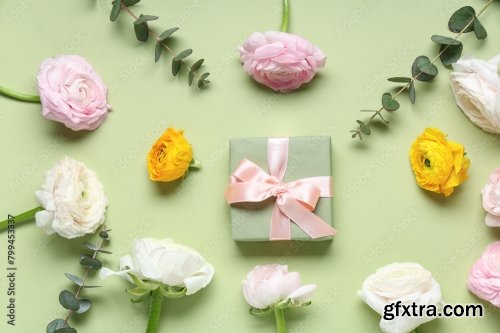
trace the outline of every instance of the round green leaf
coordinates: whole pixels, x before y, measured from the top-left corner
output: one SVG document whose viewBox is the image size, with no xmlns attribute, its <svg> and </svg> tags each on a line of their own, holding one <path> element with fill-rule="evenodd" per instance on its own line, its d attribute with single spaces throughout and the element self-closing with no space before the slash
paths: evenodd
<svg viewBox="0 0 500 333">
<path fill-rule="evenodd" d="M 75 312 L 79 314 L 83 313 L 87 311 L 91 308 L 92 302 L 88 299 L 80 299 L 78 300 L 79 304 L 79 308 Z"/>
<path fill-rule="evenodd" d="M 473 26 L 474 30 L 476 36 L 479 40 L 484 39 L 487 37 L 487 33 L 484 27 L 481 23 L 477 17 L 475 17 Z"/>
<path fill-rule="evenodd" d="M 97 259 L 90 257 L 86 256 L 82 256 L 80 260 L 80 264 L 81 266 L 89 268 L 93 270 L 98 270 L 102 268 L 102 262 Z"/>
<path fill-rule="evenodd" d="M 382 95 L 382 100 L 381 98 L 382 105 L 385 110 L 390 112 L 399 109 L 400 105 L 399 102 L 394 99 L 390 93 L 387 92 Z"/>
<path fill-rule="evenodd" d="M 426 56 L 418 56 L 415 60 L 412 66 L 412 74 L 415 79 L 422 81 L 430 81 L 436 77 L 438 73 L 438 70 L 436 66 L 430 62 L 430 59 Z"/>
<path fill-rule="evenodd" d="M 453 38 L 448 37 L 444 36 L 437 35 L 433 35 L 431 38 L 432 41 L 439 44 L 444 45 L 458 45 L 462 44 L 461 42 Z"/>
<path fill-rule="evenodd" d="M 461 56 L 463 49 L 463 44 L 460 43 L 459 45 L 441 45 L 440 50 L 440 59 L 443 64 L 447 66 L 452 64 L 456 62 Z"/>
<path fill-rule="evenodd" d="M 77 298 L 71 292 L 67 290 L 63 290 L 59 295 L 59 301 L 62 306 L 67 309 L 75 311 L 79 309 L 80 306 Z"/>
<path fill-rule="evenodd" d="M 464 31 L 465 33 L 473 31 L 474 28 L 472 23 L 469 25 L 475 17 L 475 10 L 469 6 L 465 6 L 456 11 L 451 17 L 448 24 L 449 28 L 452 32 L 458 33 L 462 31 L 466 27 L 467 27 Z"/>
<path fill-rule="evenodd" d="M 68 327 L 70 326 L 62 319 L 56 319 L 54 320 L 48 324 L 46 331 L 48 333 L 53 333 L 58 329 Z"/>
<path fill-rule="evenodd" d="M 54 333 L 77 333 L 76 329 L 69 327 L 65 327 L 67 328 L 62 328 L 55 331 Z"/>
</svg>

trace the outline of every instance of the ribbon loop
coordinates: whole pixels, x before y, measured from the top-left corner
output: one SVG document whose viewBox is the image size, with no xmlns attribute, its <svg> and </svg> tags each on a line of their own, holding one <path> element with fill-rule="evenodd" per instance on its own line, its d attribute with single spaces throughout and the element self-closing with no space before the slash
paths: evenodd
<svg viewBox="0 0 500 333">
<path fill-rule="evenodd" d="M 326 176 L 305 178 L 287 183 L 282 182 L 286 172 L 288 157 L 288 138 L 268 138 L 268 161 L 270 173 L 268 173 L 250 160 L 245 159 L 240 162 L 230 177 L 230 183 L 226 189 L 225 196 L 228 203 L 255 202 L 260 202 L 272 197 L 276 197 L 276 201 L 271 218 L 270 235 L 270 240 L 289 240 L 291 236 L 291 220 L 312 238 L 316 238 L 336 235 L 336 230 L 329 225 L 313 212 L 320 197 L 332 197 L 331 176 Z"/>
</svg>

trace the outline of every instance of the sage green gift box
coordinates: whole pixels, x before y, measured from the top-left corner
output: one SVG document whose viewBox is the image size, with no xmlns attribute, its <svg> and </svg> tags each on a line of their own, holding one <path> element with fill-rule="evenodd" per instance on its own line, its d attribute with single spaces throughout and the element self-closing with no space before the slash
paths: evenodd
<svg viewBox="0 0 500 333">
<path fill-rule="evenodd" d="M 302 137 L 289 137 L 287 169 L 283 181 L 288 182 L 308 177 L 323 176 L 331 176 L 331 141 L 329 136 L 306 136 Z M 234 204 L 230 206 L 230 215 L 232 231 L 232 238 L 237 241 L 269 241 L 270 226 L 272 213 L 275 202 L 275 198 L 270 198 L 262 203 L 246 203 Z M 242 160 L 247 159 L 255 163 L 268 172 L 268 138 L 234 138 L 230 140 L 230 174 Z M 323 197 L 318 200 L 314 213 L 320 217 L 328 224 L 332 226 L 332 198 Z M 331 240 L 332 236 L 311 239 L 300 227 L 291 221 L 291 239 L 303 241 L 318 241 Z"/>
</svg>

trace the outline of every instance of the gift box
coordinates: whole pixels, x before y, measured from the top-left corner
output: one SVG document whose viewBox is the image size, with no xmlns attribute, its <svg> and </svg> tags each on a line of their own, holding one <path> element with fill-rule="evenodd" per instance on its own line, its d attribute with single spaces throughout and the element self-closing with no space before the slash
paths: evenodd
<svg viewBox="0 0 500 333">
<path fill-rule="evenodd" d="M 336 231 L 332 228 L 331 167 L 331 149 L 329 136 L 309 136 L 307 137 L 273 138 L 235 138 L 230 140 L 230 183 L 226 189 L 225 196 L 230 206 L 230 216 L 232 231 L 232 238 L 237 241 L 254 241 L 287 240 L 316 241 L 331 240 Z"/>
</svg>

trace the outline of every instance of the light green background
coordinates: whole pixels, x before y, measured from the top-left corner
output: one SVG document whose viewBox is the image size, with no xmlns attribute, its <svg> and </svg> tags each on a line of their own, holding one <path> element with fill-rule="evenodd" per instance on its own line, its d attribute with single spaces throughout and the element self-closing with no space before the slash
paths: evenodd
<svg viewBox="0 0 500 333">
<path fill-rule="evenodd" d="M 287 312 L 289 332 L 378 332 L 378 316 L 355 296 L 365 277 L 381 266 L 396 261 L 417 261 L 433 272 L 440 284 L 445 300 L 452 303 L 479 302 L 466 289 L 467 272 L 488 243 L 500 238 L 500 232 L 485 227 L 480 191 L 490 172 L 500 165 L 499 138 L 487 135 L 472 125 L 455 105 L 448 85 L 449 70 L 439 65 L 440 75 L 432 84 L 417 83 L 417 104 L 413 106 L 403 97 L 400 110 L 392 117 L 389 129 L 379 126 L 364 145 L 350 139 L 349 131 L 360 114 L 358 110 L 378 107 L 381 94 L 392 86 L 384 78 L 408 74 L 413 59 L 420 54 L 435 55 L 438 47 L 429 40 L 432 33 L 448 34 L 446 24 L 451 13 L 469 1 L 382 1 L 364 0 L 342 1 L 292 1 L 292 31 L 308 38 L 328 55 L 327 66 L 309 86 L 292 94 L 278 95 L 253 83 L 241 68 L 234 48 L 252 32 L 278 28 L 281 13 L 279 1 L 173 1 L 147 0 L 132 10 L 161 17 L 151 25 L 158 31 L 176 25 L 182 27 L 172 45 L 177 50 L 192 46 L 195 56 L 205 58 L 213 83 L 205 92 L 187 87 L 186 77 L 172 78 L 168 58 L 155 65 L 153 41 L 144 46 L 135 40 L 131 19 L 123 14 L 114 25 L 108 21 L 110 1 L 100 0 L 7 0 L 0 3 L 1 52 L 0 82 L 18 90 L 35 92 L 33 79 L 41 60 L 59 53 L 76 53 L 88 58 L 110 88 L 109 101 L 114 107 L 107 121 L 96 132 L 75 134 L 40 117 L 40 106 L 0 98 L 1 214 L 18 213 L 37 205 L 32 192 L 40 186 L 44 173 L 65 153 L 95 169 L 105 186 L 110 202 L 106 223 L 113 229 L 111 249 L 115 255 L 106 263 L 116 268 L 119 256 L 129 253 L 132 239 L 140 237 L 172 237 L 199 250 L 216 268 L 216 276 L 208 288 L 193 296 L 165 302 L 160 332 L 274 332 L 273 318 L 252 318 L 242 297 L 240 282 L 249 270 L 257 264 L 279 262 L 301 273 L 303 281 L 320 285 L 311 308 Z M 286 136 L 291 135 L 331 135 L 334 185 L 334 219 L 338 234 L 333 242 L 300 244 L 238 244 L 230 239 L 229 209 L 222 196 L 228 173 L 228 138 L 240 136 Z M 63 272 L 81 273 L 78 263 L 80 240 L 69 241 L 55 236 L 47 237 L 32 224 L 17 228 L 17 327 L 5 326 L 6 278 L 0 277 L 0 332 L 44 332 L 47 322 L 64 314 L 56 299 L 60 289 L 70 287 Z M 424 192 L 417 187 L 406 155 L 413 140 L 426 126 L 438 126 L 453 139 L 464 144 L 471 159 L 470 178 L 452 197 L 446 198 Z M 144 332 L 146 323 L 145 304 L 132 305 L 124 291 L 128 283 L 117 278 L 103 282 L 105 289 L 84 291 L 95 303 L 91 311 L 72 322 L 82 332 Z M 167 125 L 184 129 L 204 170 L 189 175 L 180 185 L 160 185 L 147 180 L 145 157 L 150 146 Z M 484 319 L 439 319 L 421 327 L 421 333 L 498 332 L 500 313 L 487 306 L 488 314 Z M 486 60 L 498 53 L 500 6 L 497 2 L 480 18 L 491 36 L 481 43 L 471 34 L 464 36 L 465 52 Z M 5 266 L 5 234 L 1 234 L 0 267 Z M 486 1 L 470 0 L 477 10 Z"/>
</svg>

